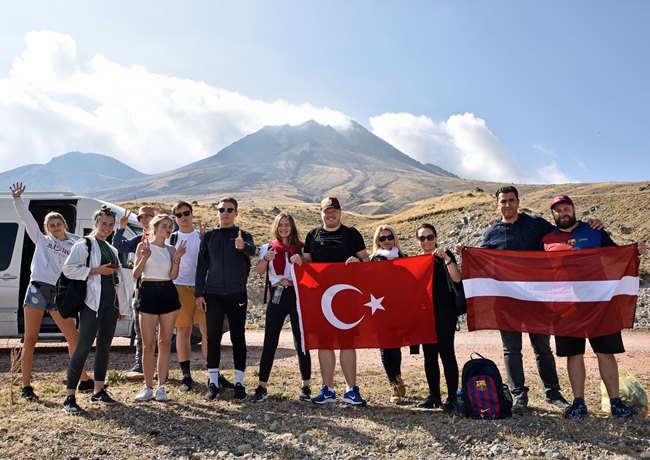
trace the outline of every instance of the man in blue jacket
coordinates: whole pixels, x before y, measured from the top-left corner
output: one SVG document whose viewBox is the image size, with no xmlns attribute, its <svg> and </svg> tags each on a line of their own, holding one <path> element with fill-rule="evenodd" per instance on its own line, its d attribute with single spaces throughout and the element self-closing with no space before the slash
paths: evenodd
<svg viewBox="0 0 650 460">
<path fill-rule="evenodd" d="M 206 313 L 206 320 L 208 340 L 207 363 L 209 378 L 208 389 L 204 399 L 211 401 L 220 397 L 218 388 L 221 352 L 221 341 L 224 316 L 229 319 L 235 371 L 235 381 L 234 396 L 235 400 L 245 400 L 246 396 L 244 384 L 244 375 L 246 364 L 246 351 L 245 330 L 247 303 L 247 282 L 251 264 L 250 257 L 255 255 L 256 249 L 252 236 L 235 225 L 235 220 L 238 215 L 238 203 L 233 197 L 225 197 L 220 200 L 217 207 L 219 214 L 219 227 L 206 233 L 201 241 L 196 271 L 195 296 L 197 307 Z"/>
<path fill-rule="evenodd" d="M 503 218 L 494 221 L 492 225 L 485 231 L 481 247 L 494 249 L 517 250 L 540 250 L 542 238 L 554 229 L 554 226 L 541 217 L 518 212 L 519 206 L 518 190 L 513 186 L 505 186 L 496 190 L 497 206 Z M 521 414 L 526 410 L 528 403 L 528 392 L 529 388 L 525 386 L 525 380 L 522 353 L 522 332 L 501 331 L 501 335 L 504 352 L 504 360 L 509 387 L 514 397 L 513 412 Z M 546 402 L 561 408 L 567 408 L 569 404 L 561 394 L 554 355 L 550 346 L 550 335 L 529 334 L 529 338 L 536 357 L 538 371 L 544 386 Z"/>
</svg>

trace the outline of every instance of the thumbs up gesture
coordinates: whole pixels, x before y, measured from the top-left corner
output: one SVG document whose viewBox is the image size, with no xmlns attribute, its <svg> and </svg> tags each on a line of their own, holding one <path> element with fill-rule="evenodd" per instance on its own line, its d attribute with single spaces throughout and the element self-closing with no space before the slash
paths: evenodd
<svg viewBox="0 0 650 460">
<path fill-rule="evenodd" d="M 239 250 L 241 250 L 245 248 L 245 243 L 242 235 L 242 231 L 240 230 L 239 229 L 237 238 L 235 240 L 235 248 Z"/>
</svg>

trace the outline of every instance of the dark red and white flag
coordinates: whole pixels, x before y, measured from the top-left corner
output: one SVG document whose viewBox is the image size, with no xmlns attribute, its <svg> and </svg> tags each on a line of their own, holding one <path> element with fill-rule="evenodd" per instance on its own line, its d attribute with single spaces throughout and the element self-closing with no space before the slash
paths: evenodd
<svg viewBox="0 0 650 460">
<path fill-rule="evenodd" d="M 409 345 L 437 342 L 435 328 L 432 292 L 433 256 L 428 255 L 366 263 L 308 263 L 301 266 L 294 264 L 293 270 L 301 328 L 303 349 L 396 348 Z"/>
<path fill-rule="evenodd" d="M 468 327 L 469 331 L 485 329 L 592 338 L 614 333 L 633 326 L 639 283 L 637 245 L 555 252 L 517 251 L 471 248 L 464 248 L 462 256 L 462 270 L 463 284 L 467 300 Z"/>
</svg>

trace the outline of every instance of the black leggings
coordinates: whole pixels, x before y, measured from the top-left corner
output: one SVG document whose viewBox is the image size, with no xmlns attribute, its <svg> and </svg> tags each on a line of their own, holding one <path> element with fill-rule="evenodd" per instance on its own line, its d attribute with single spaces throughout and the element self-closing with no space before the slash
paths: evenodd
<svg viewBox="0 0 650 460">
<path fill-rule="evenodd" d="M 301 377 L 303 381 L 307 381 L 311 379 L 311 358 L 309 352 L 303 353 L 301 345 L 300 327 L 296 303 L 296 296 L 294 287 L 284 288 L 279 304 L 268 303 L 266 313 L 264 343 L 260 362 L 259 375 L 259 380 L 264 383 L 268 382 L 279 340 L 282 327 L 287 316 L 289 316 L 291 324 L 295 348 L 298 356 L 298 360 Z M 276 288 L 271 288 L 271 298 L 272 298 Z"/>
<path fill-rule="evenodd" d="M 388 378 L 389 382 L 396 382 L 396 376 L 401 374 L 401 365 L 402 357 L 401 348 L 382 349 L 384 348 L 380 349 L 380 354 L 381 360 Z"/>
<path fill-rule="evenodd" d="M 440 384 L 440 370 L 438 360 L 438 354 L 442 361 L 449 399 L 453 399 L 458 388 L 459 378 L 459 370 L 455 354 L 454 345 L 456 322 L 456 318 L 455 311 L 446 309 L 437 312 L 436 317 L 436 330 L 438 343 L 434 344 L 423 344 L 425 373 L 429 389 L 430 395 L 437 399 L 441 399 Z"/>
<path fill-rule="evenodd" d="M 106 279 L 102 277 L 99 310 L 95 312 L 85 305 L 80 312 L 77 345 L 69 363 L 67 378 L 67 390 L 75 390 L 78 383 L 84 366 L 93 344 L 96 338 L 96 349 L 94 363 L 94 381 L 105 381 L 109 360 L 109 353 L 119 314 L 119 310 L 116 304 L 116 294 L 113 282 L 110 278 Z"/>
<path fill-rule="evenodd" d="M 224 317 L 228 318 L 230 329 L 230 334 L 233 350 L 234 369 L 245 372 L 247 353 L 245 335 L 245 327 L 247 304 L 247 292 L 223 295 L 209 294 L 205 295 L 207 307 L 206 311 L 207 341 L 207 369 L 216 369 L 220 367 L 221 345 Z"/>
</svg>

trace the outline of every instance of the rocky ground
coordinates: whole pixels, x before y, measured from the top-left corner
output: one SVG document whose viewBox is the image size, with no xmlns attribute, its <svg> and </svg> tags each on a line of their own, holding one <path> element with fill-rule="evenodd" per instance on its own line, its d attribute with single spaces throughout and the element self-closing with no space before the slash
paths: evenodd
<svg viewBox="0 0 650 460">
<path fill-rule="evenodd" d="M 588 353 L 588 401 L 593 417 L 581 422 L 563 420 L 560 410 L 543 402 L 531 352 L 526 346 L 525 362 L 532 395 L 529 414 L 502 421 L 474 421 L 447 415 L 438 410 L 421 410 L 413 406 L 427 394 L 421 356 L 404 353 L 403 372 L 408 386 L 408 397 L 404 404 L 395 406 L 388 402 L 388 388 L 376 349 L 359 351 L 359 380 L 363 394 L 369 401 L 368 407 L 350 407 L 340 403 L 319 407 L 296 400 L 300 383 L 289 331 L 284 331 L 276 359 L 276 365 L 271 376 L 270 399 L 263 403 L 233 403 L 231 391 L 226 391 L 222 400 L 211 403 L 202 401 L 203 385 L 186 395 L 177 390 L 180 374 L 175 369 L 169 384 L 171 401 L 167 403 L 137 403 L 132 400 L 142 383 L 124 380 L 123 372 L 131 366 L 132 353 L 123 339 L 117 340 L 112 356 L 109 391 L 121 403 L 112 407 L 91 407 L 88 396 L 81 395 L 78 402 L 87 410 L 78 416 L 65 415 L 61 409 L 64 393 L 66 354 L 62 345 L 40 345 L 36 353 L 34 387 L 42 399 L 38 402 L 10 401 L 9 370 L 9 348 L 0 349 L 0 411 L 0 458 L 122 459 L 167 458 L 192 459 L 234 458 L 258 459 L 265 458 L 300 459 L 413 458 L 650 458 L 650 419 L 612 421 L 600 409 L 600 394 L 595 357 Z M 460 363 L 465 362 L 474 350 L 495 360 L 503 372 L 498 333 L 462 331 L 457 337 L 457 355 Z M 650 383 L 650 352 L 647 333 L 625 333 L 627 353 L 621 357 L 621 367 L 632 369 L 647 388 Z M 263 332 L 252 328 L 248 333 L 249 350 L 247 384 L 249 392 L 253 392 Z M 224 369 L 232 369 L 231 350 L 226 346 Z M 564 363 L 558 360 L 559 373 L 565 389 L 567 385 Z M 202 382 L 208 377 L 204 370 L 195 371 L 195 378 Z M 193 359 L 196 368 L 203 361 L 196 347 Z M 320 381 L 315 358 L 314 363 L 314 382 Z M 339 372 L 336 385 L 340 392 L 344 385 Z M 19 385 L 13 385 L 14 398 L 19 393 Z"/>
</svg>

